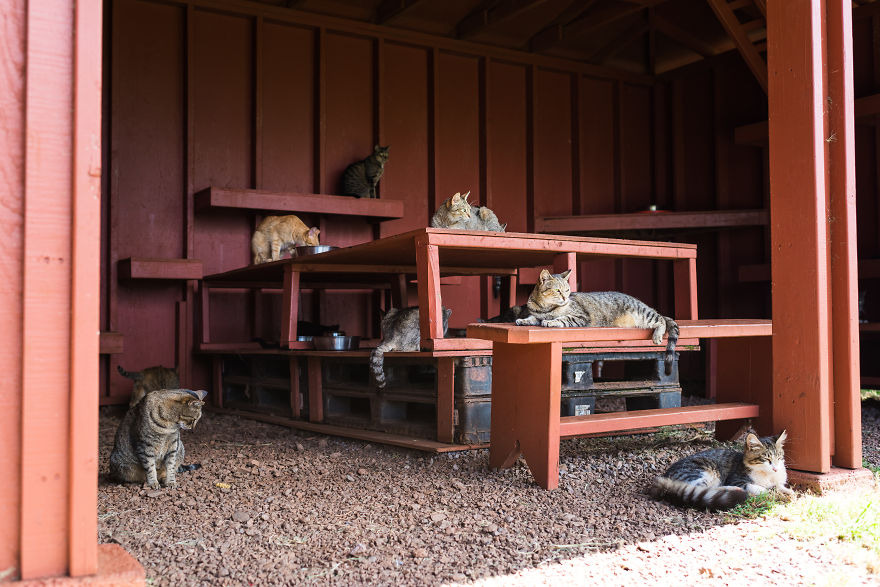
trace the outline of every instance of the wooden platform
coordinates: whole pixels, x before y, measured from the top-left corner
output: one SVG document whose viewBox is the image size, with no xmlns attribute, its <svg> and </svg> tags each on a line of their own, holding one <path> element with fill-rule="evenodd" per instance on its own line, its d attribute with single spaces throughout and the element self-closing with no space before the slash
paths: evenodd
<svg viewBox="0 0 880 587">
<path fill-rule="evenodd" d="M 726 228 L 746 226 L 766 226 L 770 220 L 767 210 L 755 210 L 733 210 L 676 212 L 670 211 L 612 214 L 543 217 L 536 218 L 535 227 L 536 232 L 559 234 L 575 234 L 593 232 L 618 232 L 636 230 L 652 230 Z"/>
</svg>

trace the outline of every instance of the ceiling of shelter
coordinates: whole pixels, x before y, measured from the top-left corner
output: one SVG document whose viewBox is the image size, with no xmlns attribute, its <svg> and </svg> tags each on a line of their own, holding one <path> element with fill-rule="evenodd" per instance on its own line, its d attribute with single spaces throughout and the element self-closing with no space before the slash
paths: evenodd
<svg viewBox="0 0 880 587">
<path fill-rule="evenodd" d="M 736 49 L 736 44 L 711 5 L 723 5 L 733 13 L 732 26 L 739 26 L 746 39 L 762 54 L 766 32 L 764 16 L 765 0 L 259 0 L 264 3 L 292 9 L 324 14 L 507 48 L 527 51 L 644 74 L 659 74 L 699 60 Z"/>
</svg>

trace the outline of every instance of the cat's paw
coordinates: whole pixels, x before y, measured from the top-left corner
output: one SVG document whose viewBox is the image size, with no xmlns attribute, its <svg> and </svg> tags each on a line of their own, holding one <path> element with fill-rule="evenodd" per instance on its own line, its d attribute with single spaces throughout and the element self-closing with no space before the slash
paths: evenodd
<svg viewBox="0 0 880 587">
<path fill-rule="evenodd" d="M 556 319 L 549 320 L 542 320 L 540 324 L 544 327 L 565 327 L 564 323 L 560 320 Z"/>
<path fill-rule="evenodd" d="M 657 345 L 661 345 L 662 343 L 662 336 L 654 335 L 652 337 L 653 344 Z"/>
<path fill-rule="evenodd" d="M 165 486 L 166 488 L 174 490 L 178 487 L 178 484 L 176 480 L 166 481 Z"/>
<path fill-rule="evenodd" d="M 515 323 L 518 325 L 537 325 L 538 323 L 537 319 L 533 315 L 526 318 L 516 319 Z"/>
<path fill-rule="evenodd" d="M 795 496 L 795 492 L 791 489 L 787 487 L 783 486 L 779 486 L 775 488 L 777 492 L 784 501 L 791 501 Z"/>
<path fill-rule="evenodd" d="M 149 481 L 144 483 L 143 488 L 145 489 L 149 489 L 156 490 L 160 489 L 160 485 L 158 481 L 150 482 Z"/>
</svg>

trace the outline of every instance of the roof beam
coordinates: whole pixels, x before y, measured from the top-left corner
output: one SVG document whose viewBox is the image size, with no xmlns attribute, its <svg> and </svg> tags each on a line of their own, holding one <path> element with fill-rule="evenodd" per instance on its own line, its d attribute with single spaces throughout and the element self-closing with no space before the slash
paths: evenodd
<svg viewBox="0 0 880 587">
<path fill-rule="evenodd" d="M 546 2 L 546 0 L 502 0 L 490 8 L 482 8 L 470 14 L 458 22 L 456 26 L 456 31 L 459 38 L 471 37 L 481 32 L 486 28 L 515 16 L 533 7 Z"/>
<path fill-rule="evenodd" d="M 653 21 L 655 30 L 677 43 L 706 58 L 713 56 L 716 52 L 709 44 L 681 28 L 677 25 L 661 17 L 655 15 Z"/>
<path fill-rule="evenodd" d="M 707 0 L 725 30 L 733 41 L 741 55 L 766 94 L 768 86 L 768 75 L 766 63 L 753 43 L 749 38 L 747 32 L 734 13 L 730 8 L 726 0 Z"/>
<path fill-rule="evenodd" d="M 666 0 L 644 0 L 641 4 L 622 6 L 618 4 L 604 4 L 596 10 L 582 14 L 566 24 L 558 24 L 547 27 L 532 37 L 529 42 L 529 49 L 534 52 L 541 52 L 550 49 L 564 39 L 587 34 L 615 22 L 633 15 L 641 11 L 661 3 Z"/>
<path fill-rule="evenodd" d="M 589 62 L 601 63 L 623 50 L 644 35 L 650 28 L 649 23 L 639 15 L 636 15 L 633 23 L 618 35 L 608 42 L 588 54 L 585 60 Z"/>
<path fill-rule="evenodd" d="M 425 0 L 385 0 L 377 7 L 375 19 L 376 24 L 385 24 L 390 20 L 401 15 L 405 12 L 424 1 Z"/>
</svg>

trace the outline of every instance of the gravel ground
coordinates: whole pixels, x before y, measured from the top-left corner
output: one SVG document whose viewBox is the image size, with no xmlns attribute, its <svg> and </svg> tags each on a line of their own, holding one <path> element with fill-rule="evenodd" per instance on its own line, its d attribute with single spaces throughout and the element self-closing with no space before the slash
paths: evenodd
<svg viewBox="0 0 880 587">
<path fill-rule="evenodd" d="M 107 463 L 121 410 L 105 409 L 101 414 L 99 509 L 100 542 L 119 542 L 144 565 L 151 585 L 211 585 L 333 583 L 426 584 L 455 583 L 512 584 L 570 584 L 599 581 L 615 584 L 729 584 L 734 579 L 737 584 L 880 584 L 880 577 L 870 574 L 865 563 L 841 546 L 798 541 L 777 534 L 779 520 L 729 523 L 723 515 L 680 509 L 651 499 L 643 493 L 651 479 L 677 458 L 713 445 L 707 433 L 693 430 L 647 436 L 568 440 L 562 443 L 560 489 L 549 493 L 535 486 L 523 462 L 505 471 L 488 471 L 486 450 L 437 456 L 391 447 L 312 434 L 233 417 L 207 413 L 193 432 L 183 432 L 188 462 L 202 463 L 202 469 L 179 475 L 179 489 L 154 491 L 106 482 Z M 863 412 L 865 460 L 880 467 L 880 408 L 866 403 Z"/>
</svg>

